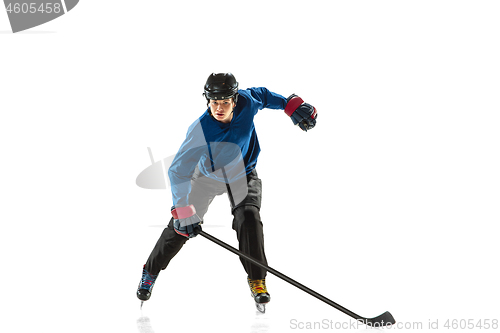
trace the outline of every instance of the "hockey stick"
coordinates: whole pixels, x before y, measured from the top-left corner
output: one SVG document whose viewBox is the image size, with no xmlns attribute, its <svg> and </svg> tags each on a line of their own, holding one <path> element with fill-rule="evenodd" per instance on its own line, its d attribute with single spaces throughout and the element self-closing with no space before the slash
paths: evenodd
<svg viewBox="0 0 500 333">
<path fill-rule="evenodd" d="M 385 326 L 394 324 L 395 320 L 389 311 L 373 318 L 368 318 L 362 317 L 345 308 L 329 299 L 305 286 L 272 268 L 260 262 L 236 249 L 220 240 L 201 230 L 199 234 L 211 241 L 243 258 L 260 267 L 298 288 L 321 300 L 331 306 L 359 321 L 362 321 L 364 324 L 372 326 Z M 151 161 L 154 165 L 154 161 L 151 150 L 148 146 L 148 149 Z M 223 168 L 222 169 L 223 175 L 227 184 L 228 184 L 228 180 Z M 232 195 L 230 195 L 231 203 L 232 207 L 234 207 L 234 203 L 232 199 Z M 230 189 L 228 185 L 228 194 L 230 193 Z M 141 309 L 142 307 L 142 302 L 141 303 Z"/>
<path fill-rule="evenodd" d="M 258 261 L 220 240 L 201 230 L 198 234 L 232 252 L 269 272 L 285 281 L 319 299 L 331 306 L 359 321 L 362 321 L 364 324 L 376 327 L 391 325 L 395 323 L 395 320 L 389 311 L 373 318 L 366 318 L 358 315 L 318 293 L 305 286 L 272 268 Z"/>
</svg>

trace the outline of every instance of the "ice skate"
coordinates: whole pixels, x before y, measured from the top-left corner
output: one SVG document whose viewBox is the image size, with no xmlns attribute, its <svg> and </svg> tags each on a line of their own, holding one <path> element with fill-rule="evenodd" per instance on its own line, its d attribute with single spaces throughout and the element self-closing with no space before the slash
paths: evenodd
<svg viewBox="0 0 500 333">
<path fill-rule="evenodd" d="M 151 296 L 152 290 L 155 282 L 158 275 L 152 275 L 147 272 L 144 264 L 143 270 L 142 277 L 137 290 L 137 296 L 141 301 L 141 308 L 144 301 L 148 301 Z"/>
<path fill-rule="evenodd" d="M 267 290 L 265 283 L 265 279 L 260 279 L 252 280 L 248 278 L 247 279 L 250 288 L 252 297 L 254 298 L 257 310 L 262 313 L 265 313 L 265 306 L 270 300 L 270 295 Z"/>
</svg>

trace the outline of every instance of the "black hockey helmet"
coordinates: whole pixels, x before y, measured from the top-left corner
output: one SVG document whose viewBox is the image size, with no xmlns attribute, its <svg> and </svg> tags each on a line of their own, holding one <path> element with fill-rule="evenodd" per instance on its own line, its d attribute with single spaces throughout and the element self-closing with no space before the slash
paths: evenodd
<svg viewBox="0 0 500 333">
<path fill-rule="evenodd" d="M 237 102 L 238 92 L 238 83 L 235 77 L 230 73 L 217 73 L 219 74 L 212 73 L 208 78 L 205 85 L 204 90 L 204 95 L 208 103 L 210 99 L 215 100 L 222 100 L 226 99 L 233 98 L 235 103 Z"/>
</svg>

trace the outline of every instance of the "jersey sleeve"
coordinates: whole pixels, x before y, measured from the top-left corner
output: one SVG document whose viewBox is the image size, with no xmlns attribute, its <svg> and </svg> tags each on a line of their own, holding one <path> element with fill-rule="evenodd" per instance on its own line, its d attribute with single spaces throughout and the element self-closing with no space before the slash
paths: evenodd
<svg viewBox="0 0 500 333">
<path fill-rule="evenodd" d="M 283 96 L 279 94 L 270 91 L 264 87 L 257 88 L 252 88 L 246 89 L 257 103 L 258 105 L 258 110 L 261 110 L 265 108 L 274 109 L 279 109 L 284 110 L 287 103 L 287 99 Z"/>
<path fill-rule="evenodd" d="M 173 203 L 174 206 L 187 206 L 189 201 L 188 199 L 191 188 L 191 179 L 197 165 L 203 155 L 208 154 L 208 149 L 207 145 L 200 122 L 197 120 L 188 130 L 186 137 L 168 170 L 168 175 L 170 180 Z"/>
</svg>

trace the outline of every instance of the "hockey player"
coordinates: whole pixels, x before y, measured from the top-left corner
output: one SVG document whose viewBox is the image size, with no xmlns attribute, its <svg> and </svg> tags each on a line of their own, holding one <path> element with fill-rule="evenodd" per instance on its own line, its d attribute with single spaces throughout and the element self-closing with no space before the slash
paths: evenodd
<svg viewBox="0 0 500 333">
<path fill-rule="evenodd" d="M 189 127 L 186 137 L 172 163 L 168 171 L 172 192 L 173 203 L 171 220 L 162 233 L 143 268 L 143 272 L 136 296 L 142 301 L 148 300 L 160 271 L 165 269 L 170 261 L 190 238 L 195 237 L 200 230 L 204 215 L 215 196 L 228 193 L 233 218 L 232 227 L 236 232 L 240 251 L 267 265 L 264 249 L 263 228 L 260 215 L 261 199 L 261 182 L 255 170 L 260 149 L 253 120 L 258 111 L 266 108 L 283 110 L 304 132 L 315 127 L 317 116 L 316 109 L 294 94 L 287 98 L 263 88 L 238 89 L 238 83 L 232 73 L 222 73 L 209 75 L 204 88 L 204 95 L 207 100 L 208 109 Z M 241 259 L 254 300 L 258 304 L 265 304 L 271 300 L 265 284 L 266 270 Z"/>
</svg>

